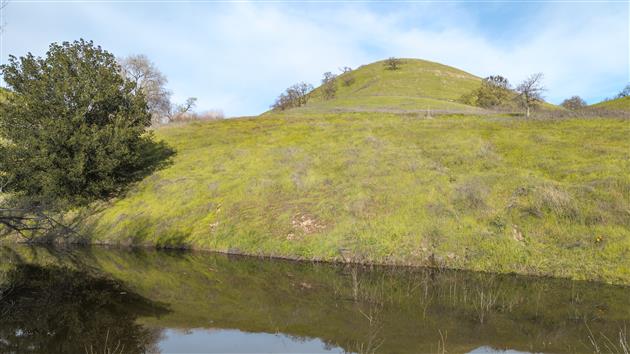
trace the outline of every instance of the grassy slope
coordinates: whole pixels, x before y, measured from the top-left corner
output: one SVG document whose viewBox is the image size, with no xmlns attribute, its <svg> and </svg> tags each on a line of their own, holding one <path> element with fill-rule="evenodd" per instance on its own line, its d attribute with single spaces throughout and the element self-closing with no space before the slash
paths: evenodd
<svg viewBox="0 0 630 354">
<path fill-rule="evenodd" d="M 403 63 L 398 71 L 386 70 L 383 61 L 362 66 L 351 72 L 341 75 L 338 80 L 336 98 L 331 100 L 323 100 L 319 89 L 315 90 L 313 97 L 305 107 L 299 109 L 304 112 L 329 112 L 333 110 L 343 111 L 372 110 L 397 111 L 429 110 L 441 110 L 474 112 L 480 109 L 455 102 L 461 96 L 479 87 L 481 79 L 475 76 L 455 68 L 432 62 L 415 59 L 403 59 Z M 348 87 L 342 83 L 349 77 L 355 80 Z"/>
<path fill-rule="evenodd" d="M 601 102 L 593 105 L 591 107 L 606 109 L 613 110 L 626 111 L 630 111 L 630 96 L 625 97 L 612 100 L 606 101 Z"/>
<path fill-rule="evenodd" d="M 179 246 L 310 259 L 347 260 L 400 264 L 435 265 L 475 270 L 561 276 L 630 284 L 630 268 L 627 260 L 630 244 L 630 126 L 627 120 L 603 119 L 592 120 L 528 121 L 514 118 L 468 117 L 453 116 L 429 119 L 381 113 L 301 114 L 295 112 L 284 115 L 191 124 L 158 129 L 156 134 L 178 150 L 172 166 L 149 177 L 128 194 L 91 219 L 90 225 L 96 242 Z"/>
</svg>

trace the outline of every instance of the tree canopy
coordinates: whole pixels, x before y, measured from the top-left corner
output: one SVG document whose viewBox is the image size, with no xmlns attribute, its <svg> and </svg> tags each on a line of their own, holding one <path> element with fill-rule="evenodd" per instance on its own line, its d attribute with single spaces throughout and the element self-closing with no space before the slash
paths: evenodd
<svg viewBox="0 0 630 354">
<path fill-rule="evenodd" d="M 148 166 L 146 153 L 152 144 L 151 137 L 146 131 L 152 120 L 143 93 L 134 91 L 136 85 L 120 75 L 120 69 L 113 55 L 90 41 L 80 40 L 72 42 L 52 43 L 45 57 L 36 57 L 29 53 L 22 57 L 10 56 L 7 64 L 0 67 L 9 92 L 0 104 L 0 176 L 4 190 L 14 199 L 28 199 L 30 206 L 41 208 L 67 208 L 86 205 L 96 200 L 113 196 L 140 175 Z"/>
</svg>

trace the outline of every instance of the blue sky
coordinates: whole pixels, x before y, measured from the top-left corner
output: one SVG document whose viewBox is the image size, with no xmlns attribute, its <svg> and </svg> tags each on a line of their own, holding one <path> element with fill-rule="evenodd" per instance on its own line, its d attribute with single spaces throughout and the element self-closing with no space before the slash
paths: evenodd
<svg viewBox="0 0 630 354">
<path fill-rule="evenodd" d="M 591 103 L 613 95 L 630 81 L 629 34 L 630 12 L 628 2 L 414 2 L 247 2 L 103 1 L 55 2 L 10 0 L 2 15 L 5 29 L 1 36 L 1 61 L 5 63 L 9 54 L 20 56 L 30 52 L 42 56 L 50 43 L 81 38 L 90 39 L 116 55 L 145 54 L 167 75 L 176 102 L 191 96 L 198 97 L 198 110 L 221 109 L 229 116 L 252 115 L 264 111 L 284 88 L 298 81 L 318 84 L 322 73 L 344 66 L 355 67 L 391 56 L 421 58 L 454 66 L 479 76 L 503 74 L 514 84 L 533 72 L 544 72 L 547 90 L 545 96 L 548 101 L 556 103 L 569 96 L 578 94 Z"/>
</svg>

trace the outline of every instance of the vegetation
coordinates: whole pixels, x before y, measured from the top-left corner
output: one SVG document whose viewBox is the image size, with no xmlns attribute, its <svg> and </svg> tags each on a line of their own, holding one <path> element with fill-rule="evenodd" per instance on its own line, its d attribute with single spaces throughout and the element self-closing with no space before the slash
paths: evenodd
<svg viewBox="0 0 630 354">
<path fill-rule="evenodd" d="M 515 88 L 519 95 L 519 101 L 525 110 L 525 114 L 526 118 L 529 118 L 531 113 L 531 109 L 536 106 L 543 102 L 542 96 L 542 92 L 545 90 L 543 84 L 542 86 L 543 74 L 541 73 L 537 73 L 531 75 Z"/>
<path fill-rule="evenodd" d="M 132 55 L 118 60 L 120 67 L 120 73 L 127 79 L 135 84 L 134 89 L 134 93 L 141 92 L 146 99 L 148 108 L 151 115 L 153 124 L 167 123 L 173 121 L 189 120 L 194 116 L 191 112 L 195 105 L 197 99 L 193 97 L 188 98 L 183 104 L 172 104 L 171 99 L 172 93 L 165 87 L 168 81 L 166 77 L 148 57 L 144 55 Z"/>
<path fill-rule="evenodd" d="M 98 243 L 185 247 L 295 258 L 447 267 L 485 271 L 558 276 L 629 284 L 630 275 L 625 256 L 630 248 L 630 181 L 628 159 L 630 127 L 625 119 L 601 119 L 527 120 L 517 117 L 440 116 L 434 119 L 419 119 L 424 116 L 375 113 L 305 114 L 295 110 L 262 118 L 236 119 L 157 129 L 156 136 L 178 150 L 172 166 L 152 175 L 90 220 L 86 233 Z"/>
<path fill-rule="evenodd" d="M 336 94 L 337 88 L 337 75 L 330 72 L 327 72 L 323 74 L 322 84 L 321 87 L 321 91 L 323 99 L 328 100 L 334 99 Z"/>
<path fill-rule="evenodd" d="M 111 198 L 123 190 L 132 182 L 151 172 L 153 162 L 149 152 L 154 148 L 151 136 L 144 131 L 150 123 L 150 115 L 143 95 L 134 91 L 134 84 L 123 79 L 113 56 L 92 43 L 81 40 L 72 43 L 52 44 L 45 58 L 36 58 L 31 54 L 18 58 L 10 56 L 8 64 L 1 67 L 4 80 L 9 87 L 9 94 L 1 104 L 0 135 L 0 177 L 5 198 L 0 203 L 0 223 L 18 231 L 28 231 L 39 228 L 38 222 L 52 220 L 41 213 L 45 211 L 64 211 L 89 204 L 96 200 Z"/>
<path fill-rule="evenodd" d="M 464 104 L 474 105 L 485 108 L 496 108 L 503 107 L 509 104 L 514 97 L 514 93 L 511 91 L 508 79 L 499 75 L 490 76 L 482 80 L 481 86 L 477 89 L 463 96 L 460 100 Z"/>
<path fill-rule="evenodd" d="M 89 43 L 83 42 L 50 47 L 63 54 L 84 48 L 105 62 L 102 86 L 61 68 L 51 86 L 57 96 L 82 91 L 81 99 L 67 108 L 59 101 L 44 99 L 45 90 L 31 92 L 14 83 L 9 98 L 4 133 L 7 160 L 17 166 L 27 156 L 30 162 L 15 169 L 5 162 L 2 176 L 9 180 L 12 195 L 27 196 L 32 200 L 62 200 L 63 212 L 81 205 L 95 214 L 81 222 L 81 237 L 72 240 L 98 243 L 193 248 L 300 259 L 431 266 L 497 272 L 545 275 L 630 284 L 630 272 L 624 259 L 630 248 L 630 182 L 628 174 L 628 123 L 620 118 L 544 120 L 492 114 L 480 116 L 443 114 L 450 109 L 472 113 L 480 109 L 453 101 L 475 89 L 489 106 L 507 99 L 510 83 L 498 75 L 483 80 L 453 68 L 420 60 L 407 60 L 398 70 L 388 70 L 379 62 L 337 75 L 325 73 L 322 86 L 314 90 L 302 82 L 285 91 L 294 103 L 258 118 L 216 121 L 155 129 L 157 138 L 179 151 L 171 166 L 148 177 L 121 196 L 119 192 L 163 162 L 167 153 L 146 153 L 142 147 L 150 142 L 144 130 L 150 119 L 140 91 L 121 77 L 112 56 Z M 529 117 L 531 108 L 541 102 L 542 76 L 537 73 L 516 88 Z M 17 116 L 31 117 L 43 127 L 8 129 Z M 33 87 L 54 76 L 34 74 Z M 59 109 L 62 125 L 44 113 Z M 442 109 L 441 116 L 430 115 L 432 104 Z M 14 58 L 12 71 L 21 73 Z M 34 104 L 18 105 L 28 97 Z M 72 212 L 64 214 L 67 220 L 77 215 Z M 343 85 L 350 74 L 354 81 Z"/>
<path fill-rule="evenodd" d="M 277 98 L 275 102 L 271 107 L 274 110 L 280 110 L 280 111 L 292 108 L 296 108 L 306 104 L 308 102 L 309 94 L 313 89 L 313 86 L 304 82 L 299 83 L 295 84 L 288 88 Z"/>
<path fill-rule="evenodd" d="M 389 70 L 396 70 L 400 69 L 401 63 L 402 65 L 402 60 L 398 58 L 393 57 L 389 57 L 385 62 L 385 67 Z"/>
<path fill-rule="evenodd" d="M 586 103 L 581 97 L 577 96 L 572 96 L 571 98 L 567 99 L 564 100 L 561 104 L 561 106 L 567 109 L 572 110 L 577 110 L 585 108 L 587 105 Z"/>
</svg>

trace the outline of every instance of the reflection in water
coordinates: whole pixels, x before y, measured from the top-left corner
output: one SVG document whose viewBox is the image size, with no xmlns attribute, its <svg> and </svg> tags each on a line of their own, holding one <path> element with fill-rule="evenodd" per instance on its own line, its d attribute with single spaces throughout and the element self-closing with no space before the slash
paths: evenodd
<svg viewBox="0 0 630 354">
<path fill-rule="evenodd" d="M 267 260 L 202 253 L 115 250 L 100 248 L 90 248 L 65 251 L 15 247 L 0 251 L 0 284 L 9 291 L 0 302 L 0 349 L 39 352 L 85 352 L 85 348 L 102 349 L 106 344 L 119 343 L 130 353 L 157 351 L 170 352 L 353 352 L 360 353 L 477 352 L 592 352 L 597 349 L 624 353 L 622 331 L 630 322 L 630 289 L 597 284 L 548 279 L 401 268 L 342 266 Z"/>
<path fill-rule="evenodd" d="M 140 316 L 154 316 L 166 313 L 165 309 L 131 292 L 119 283 L 102 277 L 95 277 L 85 272 L 53 266 L 48 267 L 26 264 L 18 264 L 5 275 L 7 284 L 2 288 L 0 306 L 0 352 L 23 353 L 78 353 L 85 352 L 104 353 L 108 351 L 137 353 L 155 351 L 155 346 L 160 336 L 160 331 L 137 324 L 134 320 Z"/>
</svg>

